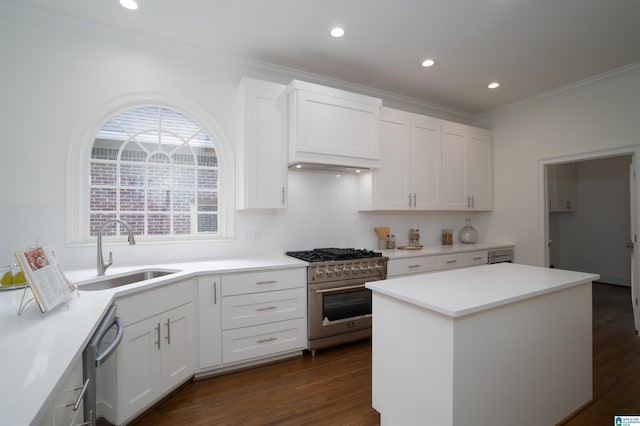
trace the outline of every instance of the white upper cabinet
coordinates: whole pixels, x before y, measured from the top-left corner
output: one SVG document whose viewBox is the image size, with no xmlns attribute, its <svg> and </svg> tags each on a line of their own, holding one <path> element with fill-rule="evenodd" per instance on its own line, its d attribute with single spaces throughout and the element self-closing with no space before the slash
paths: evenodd
<svg viewBox="0 0 640 426">
<path fill-rule="evenodd" d="M 289 113 L 289 165 L 300 163 L 308 163 L 338 166 L 369 168 L 378 168 L 380 158 L 379 123 L 381 100 L 375 98 L 296 80 L 292 80 L 288 87 Z"/>
<path fill-rule="evenodd" d="M 565 163 L 561 164 L 547 165 L 547 186 L 548 206 L 549 212 L 574 212 L 576 209 L 576 167 L 575 163 Z"/>
<path fill-rule="evenodd" d="M 236 201 L 238 209 L 269 209 L 286 208 L 287 184 L 287 129 L 286 86 L 279 84 L 247 78 L 243 78 L 240 82 L 237 91 L 237 104 L 238 130 L 236 150 Z"/>
<path fill-rule="evenodd" d="M 445 123 L 442 128 L 442 194 L 443 198 L 442 209 L 447 210 L 491 210 L 493 205 L 492 143 L 490 133 L 482 130 L 460 125 L 451 126 Z"/>
<path fill-rule="evenodd" d="M 382 108 L 380 125 L 381 156 L 379 169 L 375 170 L 371 176 L 372 194 L 371 205 L 363 207 L 379 210 L 428 210 L 439 209 L 441 202 L 441 138 L 439 121 L 431 118 L 388 108 Z"/>
</svg>

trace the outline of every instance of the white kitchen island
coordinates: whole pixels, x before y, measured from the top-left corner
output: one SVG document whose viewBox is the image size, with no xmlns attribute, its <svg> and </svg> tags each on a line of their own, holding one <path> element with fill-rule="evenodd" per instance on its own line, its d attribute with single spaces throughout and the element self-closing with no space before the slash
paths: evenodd
<svg viewBox="0 0 640 426">
<path fill-rule="evenodd" d="M 373 400 L 373 407 L 380 413 L 381 425 L 474 425 L 478 426 L 525 425 L 554 425 L 592 400 L 592 312 L 591 283 L 599 275 L 505 263 L 501 263 L 367 283 L 373 294 Z"/>
</svg>

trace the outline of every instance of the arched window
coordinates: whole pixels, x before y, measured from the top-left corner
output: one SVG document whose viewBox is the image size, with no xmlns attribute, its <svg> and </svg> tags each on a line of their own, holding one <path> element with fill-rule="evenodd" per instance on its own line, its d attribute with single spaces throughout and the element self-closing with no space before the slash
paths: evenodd
<svg viewBox="0 0 640 426">
<path fill-rule="evenodd" d="M 129 223 L 135 235 L 161 238 L 174 236 L 217 235 L 219 231 L 219 164 L 214 143 L 206 132 L 194 121 L 182 114 L 163 106 L 146 106 L 129 109 L 116 115 L 107 121 L 97 132 L 90 153 L 88 197 L 88 236 L 96 236 L 101 224 L 110 219 L 119 219 Z M 114 226 L 105 231 L 105 235 L 118 235 L 124 231 Z"/>
</svg>

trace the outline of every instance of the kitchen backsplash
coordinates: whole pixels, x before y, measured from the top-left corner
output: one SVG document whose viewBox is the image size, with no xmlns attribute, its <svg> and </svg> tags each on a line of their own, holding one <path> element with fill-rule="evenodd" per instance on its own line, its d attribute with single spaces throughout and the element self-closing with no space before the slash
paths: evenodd
<svg viewBox="0 0 640 426">
<path fill-rule="evenodd" d="M 422 245 L 439 245 L 442 228 L 452 228 L 457 243 L 457 233 L 465 224 L 465 218 L 471 217 L 472 223 L 479 233 L 480 241 L 484 240 L 484 230 L 480 218 L 484 213 L 450 212 L 358 212 L 358 175 L 343 175 L 339 177 L 331 173 L 290 171 L 288 175 L 288 206 L 285 210 L 235 211 L 235 238 L 231 241 L 194 241 L 163 244 L 140 242 L 134 246 L 129 246 L 123 236 L 121 244 L 108 244 L 104 251 L 113 251 L 114 264 L 120 266 L 149 263 L 165 263 L 189 260 L 224 258 L 236 256 L 261 255 L 322 247 L 348 247 L 377 249 L 377 238 L 373 229 L 376 226 L 389 226 L 396 237 L 397 245 L 407 245 L 409 229 L 419 227 Z M 16 226 L 15 235 L 9 235 L 10 245 L 2 246 L 4 262 L 9 262 L 14 251 L 29 247 L 32 236 L 37 236 L 41 241 L 54 247 L 65 269 L 95 268 L 96 243 L 67 248 L 65 241 L 65 212 L 63 207 L 31 206 L 21 206 L 14 209 L 8 208 L 5 213 L 19 223 L 18 218 L 49 217 L 45 224 L 34 219 L 25 223 L 41 223 L 40 228 L 26 231 Z"/>
</svg>

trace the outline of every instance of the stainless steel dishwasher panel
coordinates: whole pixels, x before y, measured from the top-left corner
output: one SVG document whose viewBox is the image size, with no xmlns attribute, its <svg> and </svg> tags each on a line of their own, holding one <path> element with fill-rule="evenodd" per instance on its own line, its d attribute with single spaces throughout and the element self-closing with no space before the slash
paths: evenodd
<svg viewBox="0 0 640 426">
<path fill-rule="evenodd" d="M 124 327 L 122 322 L 116 314 L 116 306 L 112 305 L 108 310 L 83 352 L 83 377 L 85 384 L 88 379 L 88 383 L 84 398 L 84 412 L 85 422 L 92 426 L 96 425 L 97 381 L 97 369 L 114 353 L 122 339 L 124 331 Z M 115 332 L 111 331 L 115 328 Z"/>
</svg>

